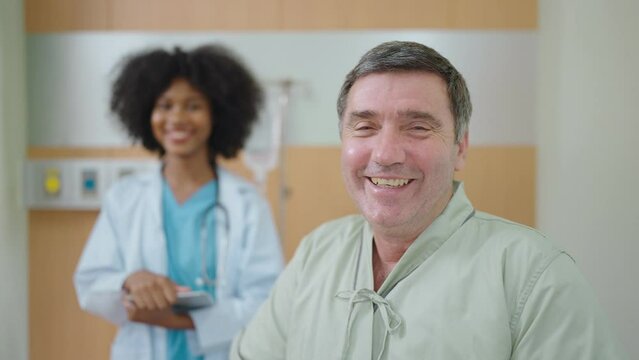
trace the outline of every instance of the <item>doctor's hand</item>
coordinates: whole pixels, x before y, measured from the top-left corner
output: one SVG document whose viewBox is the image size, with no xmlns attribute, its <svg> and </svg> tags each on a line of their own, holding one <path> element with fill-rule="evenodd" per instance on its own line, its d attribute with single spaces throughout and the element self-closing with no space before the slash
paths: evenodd
<svg viewBox="0 0 639 360">
<path fill-rule="evenodd" d="M 123 285 L 126 295 L 126 301 L 130 302 L 136 310 L 157 310 L 170 309 L 170 306 L 176 302 L 179 287 L 171 280 L 167 277 L 162 275 L 153 273 L 145 270 L 140 270 L 128 276 Z"/>
<path fill-rule="evenodd" d="M 126 297 L 122 300 L 127 311 L 129 321 L 137 322 L 174 329 L 194 329 L 194 324 L 191 318 L 188 314 L 175 314 L 170 307 L 168 308 L 151 310 L 147 309 L 139 309 L 130 301 Z"/>
</svg>

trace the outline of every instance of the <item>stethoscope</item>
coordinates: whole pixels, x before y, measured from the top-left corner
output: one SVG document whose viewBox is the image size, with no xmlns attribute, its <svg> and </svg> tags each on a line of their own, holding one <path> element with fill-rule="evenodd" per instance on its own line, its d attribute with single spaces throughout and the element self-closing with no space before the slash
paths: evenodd
<svg viewBox="0 0 639 360">
<path fill-rule="evenodd" d="M 210 277 L 207 270 L 208 264 L 206 253 L 209 241 L 208 226 L 211 215 L 215 215 L 216 211 L 223 213 L 224 219 L 224 231 L 227 238 L 222 247 L 217 247 L 226 255 L 228 244 L 228 237 L 230 237 L 230 218 L 228 210 L 220 201 L 220 187 L 219 172 L 216 165 L 215 170 L 217 181 L 215 188 L 215 201 L 213 205 L 208 208 L 202 220 L 199 233 L 200 237 L 199 241 L 201 258 L 200 261 L 200 275 L 195 280 L 195 285 L 207 289 L 215 289 L 219 284 L 218 277 L 223 279 L 225 268 L 225 261 L 220 261 L 217 267 L 217 275 L 214 279 Z M 215 220 L 219 220 L 218 216 Z M 226 256 L 221 257 L 226 259 Z"/>
<path fill-rule="evenodd" d="M 217 275 L 214 279 L 210 278 L 207 269 L 208 265 L 207 258 L 207 249 L 209 241 L 208 226 L 209 218 L 217 212 L 223 213 L 224 221 L 223 227 L 227 238 L 223 245 L 224 246 L 223 250 L 225 255 L 228 244 L 228 238 L 230 235 L 230 219 L 228 209 L 219 201 L 220 189 L 220 181 L 218 175 L 218 182 L 215 188 L 215 202 L 207 211 L 201 223 L 200 232 L 200 251 L 201 257 L 200 266 L 201 264 L 200 275 L 195 280 L 196 286 L 203 287 L 209 289 L 214 289 L 219 285 L 218 278 L 223 278 L 225 267 L 224 261 L 221 261 L 218 267 Z M 219 174 L 216 168 L 215 174 Z M 219 216 L 214 219 L 219 220 Z M 219 246 L 217 250 L 221 250 Z"/>
<path fill-rule="evenodd" d="M 216 188 L 215 203 L 207 211 L 202 220 L 202 224 L 200 227 L 200 275 L 195 280 L 195 285 L 209 289 L 214 289 L 219 285 L 218 278 L 223 278 L 225 274 L 223 274 L 225 267 L 224 260 L 227 256 L 218 256 L 222 263 L 218 267 L 218 273 L 216 277 L 212 279 L 209 275 L 208 269 L 207 253 L 207 249 L 209 245 L 208 222 L 207 219 L 213 214 L 214 216 L 216 212 L 221 212 L 224 216 L 224 231 L 227 238 L 230 234 L 231 226 L 229 217 L 229 213 L 225 206 L 219 202 L 219 191 L 220 185 L 218 181 Z M 217 215 L 215 218 L 216 221 L 221 218 Z M 218 249 L 226 252 L 226 249 L 220 249 Z M 229 246 L 226 243 L 224 247 Z"/>
</svg>

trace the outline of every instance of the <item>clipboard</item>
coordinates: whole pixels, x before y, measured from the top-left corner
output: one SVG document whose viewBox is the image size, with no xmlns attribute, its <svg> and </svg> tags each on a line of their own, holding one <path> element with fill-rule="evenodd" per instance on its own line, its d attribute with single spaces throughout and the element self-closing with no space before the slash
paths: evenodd
<svg viewBox="0 0 639 360">
<path fill-rule="evenodd" d="M 177 299 L 176 303 L 172 305 L 173 311 L 180 313 L 212 306 L 214 302 L 213 299 L 209 293 L 204 291 L 190 291 L 186 292 L 177 292 Z"/>
</svg>

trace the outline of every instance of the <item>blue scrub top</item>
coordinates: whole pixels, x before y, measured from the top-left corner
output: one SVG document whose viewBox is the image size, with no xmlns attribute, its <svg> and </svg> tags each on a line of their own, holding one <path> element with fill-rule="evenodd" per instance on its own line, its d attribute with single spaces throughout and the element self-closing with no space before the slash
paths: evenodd
<svg viewBox="0 0 639 360">
<path fill-rule="evenodd" d="M 205 243 L 204 247 L 206 254 L 206 271 L 209 279 L 216 279 L 216 246 L 214 207 L 216 200 L 218 181 L 212 180 L 204 185 L 182 204 L 177 203 L 168 182 L 164 178 L 162 188 L 162 209 L 168 259 L 168 277 L 178 285 L 187 286 L 194 290 L 206 290 L 215 298 L 215 286 L 198 285 L 195 280 L 202 276 L 201 234 L 202 224 L 206 221 Z M 169 330 L 167 332 L 167 343 L 168 359 L 202 360 L 203 356 L 194 356 L 190 353 L 185 330 Z"/>
</svg>

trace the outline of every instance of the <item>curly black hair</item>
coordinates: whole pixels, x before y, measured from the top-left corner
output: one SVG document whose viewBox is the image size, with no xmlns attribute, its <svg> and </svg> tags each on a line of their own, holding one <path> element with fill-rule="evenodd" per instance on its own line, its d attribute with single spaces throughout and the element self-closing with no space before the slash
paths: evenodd
<svg viewBox="0 0 639 360">
<path fill-rule="evenodd" d="M 161 49 L 151 49 L 126 57 L 120 65 L 121 69 L 112 86 L 110 109 L 118 118 L 133 139 L 141 142 L 146 149 L 164 154 L 164 150 L 153 134 L 151 127 L 151 115 L 157 99 L 166 91 L 175 78 L 185 78 L 193 87 L 202 92 L 209 102 L 213 126 L 212 135 L 208 141 L 210 160 L 213 164 L 217 155 L 232 159 L 243 147 L 257 118 L 263 97 L 262 89 L 247 68 L 225 47 L 218 45 L 205 45 L 186 52 L 176 46 L 172 52 Z"/>
</svg>

